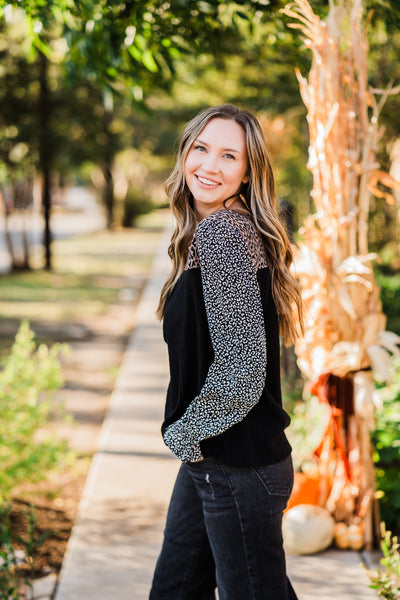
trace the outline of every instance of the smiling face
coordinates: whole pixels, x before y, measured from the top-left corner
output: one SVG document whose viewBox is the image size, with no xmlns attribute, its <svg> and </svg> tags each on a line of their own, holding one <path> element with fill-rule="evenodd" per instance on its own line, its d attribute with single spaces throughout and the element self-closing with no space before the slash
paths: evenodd
<svg viewBox="0 0 400 600">
<path fill-rule="evenodd" d="M 216 118 L 211 120 L 201 132 L 192 145 L 187 155 L 184 167 L 185 180 L 194 198 L 194 206 L 197 216 L 201 219 L 225 207 L 224 201 L 239 193 L 242 183 L 248 182 L 247 171 L 248 167 L 245 134 L 241 126 L 235 120 Z"/>
</svg>

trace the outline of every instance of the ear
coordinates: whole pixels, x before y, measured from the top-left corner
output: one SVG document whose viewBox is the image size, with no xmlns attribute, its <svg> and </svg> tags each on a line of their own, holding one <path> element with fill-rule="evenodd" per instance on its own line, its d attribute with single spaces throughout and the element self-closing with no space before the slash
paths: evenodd
<svg viewBox="0 0 400 600">
<path fill-rule="evenodd" d="M 249 176 L 247 175 L 246 174 L 242 180 L 242 183 L 245 184 L 249 182 Z"/>
</svg>

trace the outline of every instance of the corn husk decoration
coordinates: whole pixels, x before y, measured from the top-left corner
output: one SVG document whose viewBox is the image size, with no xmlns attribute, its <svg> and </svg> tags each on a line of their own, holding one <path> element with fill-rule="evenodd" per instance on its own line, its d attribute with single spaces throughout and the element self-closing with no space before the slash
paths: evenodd
<svg viewBox="0 0 400 600">
<path fill-rule="evenodd" d="M 319 452 L 320 467 L 326 472 L 334 472 L 333 483 L 325 505 L 338 521 L 358 525 L 368 546 L 372 543 L 372 499 L 374 495 L 374 472 L 369 434 L 374 425 L 374 389 L 371 370 L 382 380 L 389 379 L 393 355 L 399 354 L 399 337 L 385 330 L 386 321 L 380 301 L 380 291 L 373 274 L 372 263 L 376 256 L 369 253 L 367 240 L 370 193 L 385 198 L 390 204 L 395 201 L 386 188 L 400 189 L 400 183 L 379 169 L 375 153 L 383 132 L 378 123 L 378 118 L 387 95 L 398 90 L 372 90 L 368 88 L 367 59 L 368 45 L 363 18 L 362 0 L 330 0 L 330 9 L 326 21 L 322 21 L 313 11 L 307 0 L 296 0 L 282 11 L 294 20 L 289 26 L 301 30 L 305 46 L 313 52 L 313 61 L 308 80 L 297 72 L 302 97 L 307 108 L 310 139 L 308 168 L 312 171 L 314 183 L 312 193 L 317 212 L 305 221 L 295 263 L 296 274 L 301 281 L 306 308 L 305 336 L 295 345 L 300 369 L 313 384 L 318 397 L 332 405 L 332 418 Z M 350 405 L 344 408 L 329 396 L 347 378 L 354 388 Z M 385 185 L 383 192 L 378 185 Z"/>
</svg>

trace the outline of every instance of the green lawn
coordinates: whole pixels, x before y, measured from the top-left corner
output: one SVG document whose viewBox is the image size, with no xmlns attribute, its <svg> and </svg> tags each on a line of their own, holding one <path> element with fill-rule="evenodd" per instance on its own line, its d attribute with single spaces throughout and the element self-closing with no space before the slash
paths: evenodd
<svg viewBox="0 0 400 600">
<path fill-rule="evenodd" d="M 51 272 L 36 268 L 31 271 L 0 275 L 0 350 L 2 354 L 9 346 L 21 320 L 26 319 L 34 323 L 63 324 L 67 322 L 82 322 L 88 317 L 104 314 L 110 306 L 128 302 L 134 303 L 141 291 L 168 216 L 168 212 L 159 210 L 142 217 L 138 222 L 138 226 L 133 229 L 109 232 L 103 231 L 83 237 L 53 242 L 53 268 Z M 37 265 L 41 258 L 38 253 L 33 258 L 32 263 Z"/>
</svg>

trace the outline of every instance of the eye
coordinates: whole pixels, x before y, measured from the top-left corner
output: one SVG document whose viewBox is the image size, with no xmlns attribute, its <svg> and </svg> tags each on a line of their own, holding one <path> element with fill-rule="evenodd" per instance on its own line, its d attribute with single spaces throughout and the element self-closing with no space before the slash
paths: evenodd
<svg viewBox="0 0 400 600">
<path fill-rule="evenodd" d="M 226 158 L 235 160 L 235 156 L 234 156 L 231 154 L 227 153 L 223 156 Z"/>
<path fill-rule="evenodd" d="M 195 145 L 194 148 L 195 150 L 199 150 L 201 152 L 205 152 L 206 150 L 206 148 L 204 146 L 200 145 Z"/>
</svg>

